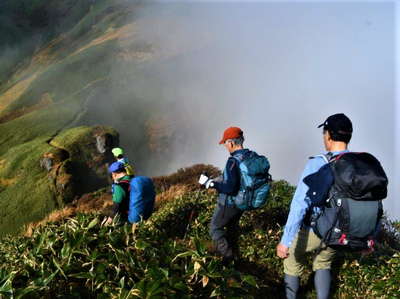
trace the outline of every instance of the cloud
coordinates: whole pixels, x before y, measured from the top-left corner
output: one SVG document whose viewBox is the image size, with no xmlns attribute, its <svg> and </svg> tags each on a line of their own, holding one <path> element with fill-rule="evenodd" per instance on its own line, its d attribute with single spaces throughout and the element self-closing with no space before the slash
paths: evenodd
<svg viewBox="0 0 400 299">
<path fill-rule="evenodd" d="M 214 164 L 222 168 L 228 155 L 217 143 L 224 129 L 232 124 L 244 129 L 247 146 L 270 157 L 273 177 L 286 179 L 295 185 L 309 156 L 323 152 L 321 132 L 315 127 L 331 114 L 344 111 L 353 121 L 355 129 L 351 150 L 371 152 L 381 160 L 392 182 L 396 181 L 394 176 L 395 96 L 395 52 L 393 3 L 271 3 L 267 2 L 247 3 L 212 2 L 214 3 L 154 3 L 135 10 L 133 18 L 135 34 L 130 47 L 145 49 L 152 59 L 136 59 L 134 65 L 116 64 L 113 70 L 114 81 L 126 80 L 133 103 L 151 107 L 154 123 L 160 126 L 152 131 L 168 137 L 158 145 L 165 148 L 165 156 L 148 156 L 158 162 L 145 167 L 152 173 L 165 173 L 198 162 Z M 385 204 L 394 216 L 400 215 L 399 207 L 394 204 L 394 190 L 391 183 L 390 198 Z M 121 140 L 132 138 L 125 131 Z"/>
</svg>

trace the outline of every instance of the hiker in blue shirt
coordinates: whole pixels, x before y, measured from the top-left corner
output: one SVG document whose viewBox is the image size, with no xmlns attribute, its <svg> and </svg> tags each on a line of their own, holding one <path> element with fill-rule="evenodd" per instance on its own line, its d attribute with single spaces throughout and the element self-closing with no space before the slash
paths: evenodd
<svg viewBox="0 0 400 299">
<path fill-rule="evenodd" d="M 323 139 L 325 147 L 328 152 L 327 156 L 325 155 L 320 155 L 310 158 L 302 174 L 291 203 L 289 214 L 280 243 L 277 247 L 277 255 L 284 260 L 285 286 L 287 298 L 296 298 L 299 287 L 299 277 L 303 274 L 306 253 L 310 252 L 314 252 L 315 256 L 313 260 L 313 271 L 315 271 L 314 281 L 318 298 L 328 298 L 330 289 L 331 277 L 330 268 L 335 252 L 332 248 L 328 247 L 322 248 L 322 242 L 309 226 L 309 218 L 312 213 L 317 213 L 319 208 L 315 207 L 309 212 L 311 201 L 306 195 L 308 187 L 302 180 L 312 173 L 316 173 L 321 167 L 327 163 L 329 158 L 348 151 L 347 147 L 352 135 L 353 130 L 351 120 L 343 114 L 336 114 L 331 116 L 322 124 L 318 127 L 323 127 Z"/>
</svg>

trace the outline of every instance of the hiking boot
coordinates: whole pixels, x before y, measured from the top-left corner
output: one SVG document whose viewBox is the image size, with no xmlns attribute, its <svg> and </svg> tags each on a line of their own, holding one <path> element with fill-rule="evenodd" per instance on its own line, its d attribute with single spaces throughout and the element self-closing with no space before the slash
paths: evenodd
<svg viewBox="0 0 400 299">
<path fill-rule="evenodd" d="M 233 256 L 232 251 L 226 239 L 224 238 L 220 238 L 222 239 L 217 240 L 215 244 L 216 250 L 218 253 L 219 254 L 224 257 L 231 257 Z"/>
</svg>

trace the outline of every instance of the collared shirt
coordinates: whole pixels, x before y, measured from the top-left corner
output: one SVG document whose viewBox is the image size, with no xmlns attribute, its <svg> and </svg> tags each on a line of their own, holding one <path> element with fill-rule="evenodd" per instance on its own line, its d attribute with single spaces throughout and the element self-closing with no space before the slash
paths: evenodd
<svg viewBox="0 0 400 299">
<path fill-rule="evenodd" d="M 281 243 L 287 247 L 290 247 L 295 237 L 303 223 L 304 218 L 309 207 L 311 203 L 309 199 L 306 195 L 308 190 L 308 186 L 302 180 L 307 176 L 318 171 L 322 166 L 326 164 L 326 160 L 320 156 L 316 156 L 315 158 L 310 159 L 306 165 L 296 189 L 295 193 L 292 200 L 288 217 L 284 230 L 283 237 L 282 235 Z M 332 152 L 333 156 L 349 151 L 347 150 L 343 150 L 345 151 Z M 316 213 L 320 208 L 314 207 Z"/>
<path fill-rule="evenodd" d="M 225 167 L 223 182 L 214 182 L 214 188 L 220 193 L 232 196 L 236 196 L 239 191 L 240 187 L 240 172 L 239 165 L 238 161 L 233 157 L 236 155 L 245 154 L 250 151 L 247 149 L 241 149 L 235 151 L 231 153 L 231 158 L 230 156 Z"/>
</svg>

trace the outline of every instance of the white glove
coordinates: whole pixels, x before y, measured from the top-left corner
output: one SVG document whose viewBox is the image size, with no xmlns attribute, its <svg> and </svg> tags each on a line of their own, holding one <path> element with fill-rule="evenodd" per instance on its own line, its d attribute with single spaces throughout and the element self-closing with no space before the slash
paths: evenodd
<svg viewBox="0 0 400 299">
<path fill-rule="evenodd" d="M 214 183 L 212 179 L 211 179 L 207 176 L 203 174 L 201 174 L 201 175 L 198 182 L 200 183 L 198 184 L 204 185 L 207 189 L 214 186 Z"/>
<path fill-rule="evenodd" d="M 203 174 L 201 174 L 201 175 L 198 182 L 200 183 L 198 184 L 205 185 L 209 179 L 209 177 Z"/>
</svg>

